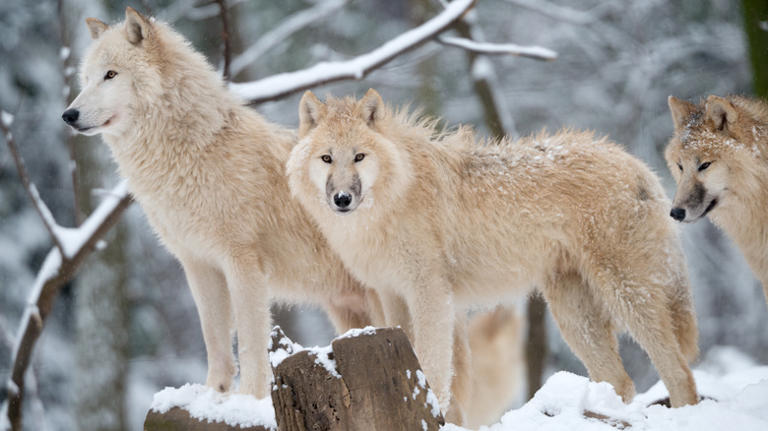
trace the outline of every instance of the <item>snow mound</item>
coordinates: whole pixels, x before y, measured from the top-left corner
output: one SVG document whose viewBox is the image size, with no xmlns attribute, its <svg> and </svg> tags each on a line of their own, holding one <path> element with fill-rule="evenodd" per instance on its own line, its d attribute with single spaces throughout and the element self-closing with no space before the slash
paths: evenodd
<svg viewBox="0 0 768 431">
<path fill-rule="evenodd" d="M 768 430 L 768 366 L 752 366 L 720 375 L 700 369 L 694 372 L 699 392 L 705 399 L 696 405 L 672 409 L 659 405 L 649 405 L 669 395 L 661 381 L 642 394 L 637 395 L 631 404 L 624 404 L 611 385 L 604 382 L 590 382 L 587 378 L 566 372 L 559 372 L 551 376 L 530 401 L 520 408 L 506 413 L 498 424 L 481 427 L 478 431 L 538 431 L 559 430 L 578 431 L 632 429 L 648 431 L 700 431 L 732 429 L 741 431 Z M 465 431 L 467 429 L 448 423 L 442 431 Z M 733 358 L 732 354 L 726 352 L 723 356 Z M 591 412 L 590 417 L 584 415 L 585 411 Z"/>
<path fill-rule="evenodd" d="M 272 402 L 270 398 L 258 399 L 252 396 L 242 394 L 220 393 L 211 388 L 197 384 L 186 384 L 179 388 L 167 387 L 154 395 L 150 410 L 163 413 L 174 407 L 178 407 L 187 411 L 194 418 L 211 422 L 223 422 L 230 426 L 248 427 L 257 426 L 263 426 L 268 428 L 277 429 Z"/>
</svg>

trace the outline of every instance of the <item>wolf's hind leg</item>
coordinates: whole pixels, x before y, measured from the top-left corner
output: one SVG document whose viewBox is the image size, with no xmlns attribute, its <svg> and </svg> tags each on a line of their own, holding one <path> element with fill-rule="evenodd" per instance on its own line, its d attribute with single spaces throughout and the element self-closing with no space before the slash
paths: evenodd
<svg viewBox="0 0 768 431">
<path fill-rule="evenodd" d="M 208 369 L 206 385 L 222 392 L 229 390 L 235 371 L 232 348 L 232 325 L 230 297 L 223 274 L 216 268 L 208 264 L 192 259 L 183 259 L 182 263 L 199 316 L 206 348 Z"/>
<path fill-rule="evenodd" d="M 605 381 L 611 383 L 624 402 L 630 402 L 635 394 L 634 384 L 624 369 L 619 354 L 615 329 L 610 314 L 595 300 L 589 287 L 578 273 L 570 272 L 556 275 L 543 289 L 544 296 L 547 301 L 564 339 L 577 357 L 581 360 L 588 370 L 590 378 L 594 381 Z"/>
<path fill-rule="evenodd" d="M 648 354 L 670 394 L 671 406 L 676 407 L 697 403 L 698 399 L 695 382 L 678 339 L 679 335 L 669 304 L 669 292 L 675 289 L 668 284 L 661 284 L 653 280 L 654 274 L 642 276 L 628 272 L 618 275 L 606 268 L 594 274 L 596 292 L 607 307 L 625 324 L 632 335 Z"/>
</svg>

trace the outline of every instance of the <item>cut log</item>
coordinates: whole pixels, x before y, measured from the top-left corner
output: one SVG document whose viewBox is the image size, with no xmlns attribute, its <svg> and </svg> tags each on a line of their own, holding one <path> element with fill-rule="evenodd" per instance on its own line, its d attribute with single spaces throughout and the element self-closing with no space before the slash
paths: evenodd
<svg viewBox="0 0 768 431">
<path fill-rule="evenodd" d="M 211 422 L 194 418 L 184 409 L 178 407 L 174 407 L 164 413 L 161 413 L 151 410 L 147 414 L 144 425 L 144 431 L 276 431 L 272 428 L 267 428 L 262 426 L 242 427 L 229 425 L 223 422 Z"/>
<path fill-rule="evenodd" d="M 277 326 L 272 334 L 270 356 L 273 367 L 274 382 L 272 394 L 276 422 L 280 431 L 349 430 L 389 431 L 412 430 L 438 430 L 444 423 L 436 398 L 430 390 L 414 352 L 404 332 L 398 328 L 373 329 L 363 330 L 335 339 L 329 348 L 298 350 Z"/>
</svg>

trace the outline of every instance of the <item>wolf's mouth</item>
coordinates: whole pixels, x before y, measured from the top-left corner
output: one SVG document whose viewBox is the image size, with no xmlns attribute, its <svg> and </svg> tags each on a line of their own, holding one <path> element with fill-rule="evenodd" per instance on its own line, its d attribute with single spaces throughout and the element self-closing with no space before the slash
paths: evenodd
<svg viewBox="0 0 768 431">
<path fill-rule="evenodd" d="M 108 126 L 116 116 L 117 115 L 113 115 L 101 125 L 99 126 L 79 127 L 75 127 L 78 132 L 82 133 L 92 129 L 97 128 Z"/>
<path fill-rule="evenodd" d="M 714 198 L 709 204 L 703 213 L 702 213 L 701 217 L 705 217 L 718 203 L 718 199 L 716 198 Z"/>
</svg>

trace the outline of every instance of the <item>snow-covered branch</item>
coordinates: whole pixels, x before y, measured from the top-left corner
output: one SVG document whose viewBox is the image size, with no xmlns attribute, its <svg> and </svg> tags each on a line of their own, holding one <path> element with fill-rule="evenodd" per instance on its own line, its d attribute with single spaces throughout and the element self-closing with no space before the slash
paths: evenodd
<svg viewBox="0 0 768 431">
<path fill-rule="evenodd" d="M 441 36 L 437 40 L 444 45 L 461 48 L 478 54 L 489 55 L 509 55 L 525 57 L 537 60 L 551 61 L 557 59 L 557 53 L 547 48 L 536 46 L 522 46 L 514 44 L 504 44 L 480 42 L 464 38 Z"/>
<path fill-rule="evenodd" d="M 107 231 L 118 221 L 120 216 L 132 201 L 127 188 L 127 184 L 124 180 L 112 191 L 80 227 L 71 229 L 60 227 L 53 222 L 49 212 L 38 209 L 53 237 L 58 244 L 50 250 L 28 295 L 27 304 L 21 320 L 11 354 L 11 375 L 6 384 L 8 395 L 0 411 L 6 414 L 8 424 L 15 430 L 22 430 L 21 411 L 25 385 L 25 375 L 31 361 L 34 347 L 61 287 L 73 277 L 86 257 L 96 248 L 96 244 Z M 3 115 L 2 128 L 7 140 L 13 139 L 8 129 L 8 116 Z M 37 206 L 46 207 L 36 194 L 30 195 Z M 6 423 L 4 417 L 0 423 Z"/>
<path fill-rule="evenodd" d="M 352 0 L 327 0 L 318 3 L 312 7 L 302 10 L 291 15 L 281 22 L 278 26 L 263 34 L 260 38 L 241 54 L 233 59 L 231 65 L 231 71 L 233 78 L 251 64 L 260 58 L 268 51 L 285 40 L 293 34 L 317 21 L 321 20 L 342 8 Z"/>
<path fill-rule="evenodd" d="M 321 63 L 304 70 L 276 75 L 253 82 L 230 84 L 230 89 L 244 99 L 253 104 L 272 100 L 320 85 L 347 79 L 361 79 L 377 68 L 387 63 L 396 57 L 415 48 L 432 39 L 456 23 L 474 4 L 476 0 L 454 0 L 441 13 L 419 26 L 391 40 L 373 51 L 346 61 Z"/>
<path fill-rule="evenodd" d="M 23 160 L 20 155 L 16 146 L 14 138 L 10 128 L 13 121 L 13 116 L 5 111 L 0 111 L 0 131 L 2 131 L 12 156 L 24 188 L 31 200 L 36 211 L 40 217 L 54 244 L 62 253 L 64 250 L 62 242 L 56 233 L 56 222 L 50 210 L 42 200 L 35 186 L 31 182 Z"/>
</svg>

